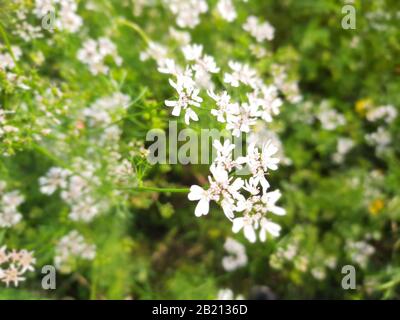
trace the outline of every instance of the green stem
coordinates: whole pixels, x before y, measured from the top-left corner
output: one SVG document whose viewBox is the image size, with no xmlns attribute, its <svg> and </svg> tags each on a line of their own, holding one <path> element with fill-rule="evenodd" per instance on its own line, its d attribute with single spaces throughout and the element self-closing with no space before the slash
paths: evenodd
<svg viewBox="0 0 400 320">
<path fill-rule="evenodd" d="M 5 43 L 5 45 L 11 56 L 15 65 L 16 70 L 19 71 L 18 63 L 16 59 L 10 44 L 10 42 L 8 38 L 7 34 L 1 23 L 0 24 L 0 33 Z"/>
<path fill-rule="evenodd" d="M 187 188 L 166 188 L 148 187 L 134 187 L 132 188 L 128 188 L 131 190 L 141 192 L 153 192 L 172 193 L 189 193 L 191 189 Z"/>
<path fill-rule="evenodd" d="M 151 41 L 151 40 L 140 26 L 135 23 L 131 22 L 121 18 L 119 18 L 116 20 L 118 24 L 124 25 L 129 27 L 138 33 L 147 45 L 152 42 Z"/>
</svg>

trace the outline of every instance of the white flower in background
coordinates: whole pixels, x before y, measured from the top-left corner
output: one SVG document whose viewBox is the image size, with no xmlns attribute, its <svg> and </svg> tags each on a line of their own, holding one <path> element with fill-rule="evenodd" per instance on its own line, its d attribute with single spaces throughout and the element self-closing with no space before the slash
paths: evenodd
<svg viewBox="0 0 400 320">
<path fill-rule="evenodd" d="M 250 104 L 257 107 L 261 107 L 259 116 L 266 122 L 272 122 L 274 116 L 279 115 L 280 111 L 280 107 L 283 105 L 283 101 L 278 95 L 278 91 L 276 87 L 272 85 L 268 86 L 262 85 L 261 84 L 260 89 L 256 90 L 251 93 L 247 94 L 248 99 Z"/>
<path fill-rule="evenodd" d="M 78 231 L 74 230 L 65 236 L 61 238 L 56 246 L 54 262 L 57 269 L 64 273 L 68 273 L 72 271 L 72 267 L 71 266 L 76 259 L 93 260 L 96 255 L 96 246 L 92 244 L 87 243 L 82 235 Z"/>
<path fill-rule="evenodd" d="M 217 300 L 242 300 L 245 298 L 241 295 L 238 295 L 235 299 L 233 291 L 230 289 L 221 289 L 218 291 Z"/>
<path fill-rule="evenodd" d="M 237 16 L 237 13 L 234 6 L 232 2 L 232 0 L 219 0 L 217 7 L 218 12 L 222 18 L 229 22 L 231 22 L 235 20 Z"/>
<path fill-rule="evenodd" d="M 344 160 L 344 158 L 349 151 L 354 147 L 355 143 L 352 139 L 348 138 L 339 138 L 337 144 L 337 150 L 333 155 L 333 160 L 337 163 L 342 163 Z"/>
<path fill-rule="evenodd" d="M 392 139 L 389 131 L 388 131 L 382 127 L 378 127 L 377 131 L 370 134 L 366 134 L 365 137 L 367 143 L 371 145 L 376 147 L 376 153 L 379 154 L 385 151 L 392 141 Z"/>
<path fill-rule="evenodd" d="M 268 52 L 263 46 L 259 45 L 251 44 L 249 48 L 250 48 L 250 52 L 258 59 L 260 59 L 265 57 L 269 54 Z"/>
<path fill-rule="evenodd" d="M 371 245 L 364 241 L 352 241 L 348 240 L 346 244 L 346 248 L 351 260 L 359 265 L 363 268 L 366 268 L 368 262 L 371 255 L 375 254 L 375 248 Z"/>
<path fill-rule="evenodd" d="M 34 258 L 33 253 L 26 250 L 22 250 L 18 251 L 14 250 L 10 252 L 7 251 L 6 246 L 0 247 L 0 281 L 5 283 L 8 288 L 11 283 L 16 287 L 17 287 L 20 281 L 25 281 L 25 277 L 22 276 L 28 271 L 32 272 L 34 269 L 33 265 L 36 263 L 36 259 Z"/>
<path fill-rule="evenodd" d="M 182 68 L 178 65 L 176 63 L 173 59 L 163 59 L 158 61 L 158 72 L 166 74 L 170 74 L 176 76 L 179 74 L 182 74 L 183 72 Z"/>
<path fill-rule="evenodd" d="M 79 221 L 88 222 L 92 221 L 94 217 L 96 217 L 99 213 L 99 208 L 96 202 L 93 198 L 89 196 L 86 196 L 81 198 L 78 202 L 74 203 L 72 203 L 70 212 L 68 216 L 72 221 Z"/>
<path fill-rule="evenodd" d="M 275 31 L 274 27 L 270 24 L 268 22 L 260 23 L 258 18 L 254 16 L 249 16 L 243 26 L 243 29 L 248 32 L 255 38 L 257 42 L 262 42 L 266 40 L 270 41 L 274 39 L 274 35 Z"/>
<path fill-rule="evenodd" d="M 186 76 L 182 75 L 178 75 L 176 82 L 170 79 L 169 82 L 172 87 L 176 90 L 179 96 L 177 101 L 167 100 L 165 102 L 166 106 L 173 108 L 172 115 L 176 116 L 180 116 L 181 110 L 183 109 L 185 113 L 185 123 L 189 124 L 191 120 L 198 121 L 198 117 L 196 113 L 191 109 L 191 106 L 196 107 L 200 107 L 200 103 L 204 100 L 199 96 L 200 89 L 196 88 L 194 83 L 192 79 Z"/>
<path fill-rule="evenodd" d="M 232 71 L 232 73 L 224 73 L 224 82 L 229 84 L 233 87 L 239 87 L 239 84 L 242 83 L 251 87 L 255 89 L 259 81 L 256 71 L 249 66 L 249 65 L 234 61 L 230 60 L 228 64 Z"/>
<path fill-rule="evenodd" d="M 42 193 L 50 195 L 59 189 L 61 198 L 69 205 L 70 209 L 69 218 L 74 221 L 82 221 L 87 223 L 91 221 L 103 211 L 106 209 L 105 202 L 93 197 L 94 187 L 99 184 L 99 180 L 96 176 L 97 167 L 90 162 L 80 158 L 75 158 L 73 161 L 71 170 L 80 174 L 75 174 L 68 170 L 59 168 L 51 168 L 44 177 L 39 178 L 40 189 Z"/>
<path fill-rule="evenodd" d="M 5 192 L 6 183 L 0 180 L 0 228 L 8 228 L 12 227 L 20 222 L 22 218 L 22 214 L 18 210 L 18 206 L 22 204 L 25 198 L 17 191 Z"/>
<path fill-rule="evenodd" d="M 200 15 L 208 11 L 208 6 L 206 0 L 162 0 L 167 5 L 169 9 L 176 17 L 176 22 L 179 27 L 184 28 L 188 27 L 189 28 L 193 28 L 200 23 Z"/>
<path fill-rule="evenodd" d="M 71 174 L 69 170 L 64 169 L 56 167 L 52 167 L 47 173 L 44 177 L 40 177 L 39 180 L 40 190 L 43 194 L 50 195 L 54 193 L 58 188 L 65 188 L 67 185 L 67 179 L 70 175 Z"/>
<path fill-rule="evenodd" d="M 77 56 L 78 60 L 85 64 L 89 67 L 89 71 L 94 75 L 103 74 L 107 74 L 109 71 L 109 67 L 105 65 L 105 58 L 109 56 L 112 57 L 116 65 L 119 66 L 122 64 L 122 58 L 118 55 L 116 47 L 112 41 L 104 37 L 102 37 L 97 40 L 91 39 L 86 40 L 83 44 L 82 48 L 78 50 Z"/>
<path fill-rule="evenodd" d="M 285 66 L 275 64 L 271 66 L 271 71 L 274 78 L 274 83 L 279 90 L 284 94 L 286 98 L 290 103 L 296 104 L 304 100 L 300 92 L 299 85 L 296 81 L 290 80 L 289 79 Z"/>
<path fill-rule="evenodd" d="M 381 106 L 368 111 L 366 115 L 367 120 L 371 122 L 375 122 L 382 119 L 388 124 L 393 122 L 396 118 L 398 113 L 394 106 L 390 105 L 385 105 L 387 106 Z"/>
<path fill-rule="evenodd" d="M 111 95 L 103 97 L 98 99 L 88 107 L 83 109 L 83 115 L 88 121 L 89 127 L 104 126 L 108 126 L 117 121 L 124 115 L 130 104 L 130 97 L 120 92 L 116 92 Z"/>
<path fill-rule="evenodd" d="M 182 51 L 186 60 L 189 61 L 195 61 L 201 58 L 203 49 L 203 45 L 193 44 L 191 45 L 183 46 Z"/>
<path fill-rule="evenodd" d="M 224 249 L 230 254 L 227 256 L 223 257 L 222 262 L 223 268 L 227 271 L 233 271 L 239 268 L 246 266 L 248 261 L 245 248 L 241 243 L 231 238 L 227 238 L 224 245 Z"/>
<path fill-rule="evenodd" d="M 66 31 L 70 33 L 76 33 L 80 28 L 83 24 L 83 20 L 77 13 L 77 4 L 75 0 L 35 0 L 35 7 L 33 11 L 37 18 L 41 19 L 50 12 L 53 12 L 55 15 L 55 26 L 58 30 L 62 31 Z"/>
<path fill-rule="evenodd" d="M 15 62 L 12 56 L 2 44 L 0 42 L 0 70 L 7 71 L 13 70 L 15 67 Z M 11 46 L 11 49 L 13 54 L 16 61 L 19 61 L 22 55 L 22 52 L 19 46 Z M 5 52 L 3 54 L 2 50 L 3 51 Z"/>
<path fill-rule="evenodd" d="M 191 42 L 191 37 L 190 33 L 176 29 L 172 27 L 169 28 L 169 33 L 172 39 L 173 39 L 177 42 L 182 46 L 187 45 Z"/>
<path fill-rule="evenodd" d="M 324 268 L 320 267 L 316 267 L 312 269 L 310 271 L 312 275 L 316 280 L 320 280 L 320 281 L 325 279 L 326 277 L 326 272 Z"/>
<path fill-rule="evenodd" d="M 133 5 L 133 12 L 136 17 L 140 16 L 142 14 L 143 10 L 146 6 L 154 6 L 156 1 L 157 0 L 136 0 L 132 3 Z"/>
<path fill-rule="evenodd" d="M 342 126 L 346 123 L 346 121 L 343 115 L 339 113 L 334 109 L 330 107 L 328 103 L 324 101 L 321 105 L 319 112 L 317 115 L 317 117 L 321 123 L 322 127 L 326 130 L 327 130 L 331 131 L 336 129 L 337 127 Z"/>
<path fill-rule="evenodd" d="M 140 53 L 140 59 L 141 61 L 145 61 L 151 58 L 158 62 L 163 61 L 161 60 L 167 59 L 168 55 L 168 51 L 165 47 L 158 43 L 152 41 L 151 43 L 150 41 L 146 49 L 146 50 Z"/>
</svg>

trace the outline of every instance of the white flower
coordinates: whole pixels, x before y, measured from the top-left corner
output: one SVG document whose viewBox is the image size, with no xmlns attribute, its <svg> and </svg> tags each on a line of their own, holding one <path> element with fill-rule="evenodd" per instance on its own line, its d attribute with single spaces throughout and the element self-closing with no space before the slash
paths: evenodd
<svg viewBox="0 0 400 320">
<path fill-rule="evenodd" d="M 158 68 L 157 70 L 161 73 L 175 75 L 175 76 L 182 73 L 182 72 L 181 68 L 177 65 L 173 59 L 162 59 L 158 60 Z"/>
<path fill-rule="evenodd" d="M 337 144 L 337 149 L 336 153 L 333 154 L 333 159 L 336 163 L 340 163 L 344 161 L 344 158 L 347 153 L 353 148 L 355 144 L 353 140 L 348 138 L 339 138 Z"/>
<path fill-rule="evenodd" d="M 239 167 L 238 163 L 232 159 L 232 153 L 235 148 L 235 145 L 230 142 L 229 140 L 225 140 L 223 146 L 218 139 L 213 142 L 213 147 L 216 149 L 217 153 L 216 159 L 214 161 L 215 164 L 224 168 L 225 170 L 230 171 L 234 168 Z"/>
<path fill-rule="evenodd" d="M 71 259 L 81 258 L 87 260 L 93 260 L 96 255 L 96 246 L 89 244 L 85 241 L 84 237 L 75 230 L 74 230 L 69 233 L 60 239 L 56 247 L 56 254 L 54 260 L 56 268 L 65 273 L 72 271 L 71 264 Z"/>
<path fill-rule="evenodd" d="M 183 28 L 187 27 L 189 28 L 193 28 L 200 23 L 200 17 L 199 19 L 200 14 L 204 13 L 208 11 L 208 6 L 206 0 L 163 0 L 169 8 L 172 13 L 176 15 L 176 22 L 179 27 Z"/>
<path fill-rule="evenodd" d="M 224 245 L 225 250 L 229 253 L 229 255 L 224 257 L 223 256 L 222 262 L 223 268 L 227 271 L 233 271 L 237 269 L 246 265 L 248 260 L 246 253 L 245 247 L 239 242 L 231 238 L 227 238 Z"/>
<path fill-rule="evenodd" d="M 243 200 L 243 197 L 239 191 L 243 186 L 244 182 L 241 178 L 237 178 L 232 182 L 233 178 L 229 178 L 227 171 L 220 166 L 215 166 L 214 164 L 209 168 L 213 176 L 209 176 L 210 188 L 206 191 L 197 185 L 192 186 L 188 198 L 192 201 L 199 201 L 195 213 L 196 216 L 207 215 L 209 208 L 209 201 L 212 200 L 218 202 L 221 206 L 226 217 L 231 220 L 234 216 L 235 206 L 234 204 L 236 200 Z"/>
<path fill-rule="evenodd" d="M 253 220 L 249 217 L 241 217 L 233 219 L 232 231 L 235 233 L 239 233 L 238 232 L 243 229 L 245 237 L 252 243 L 256 243 L 256 233 L 253 224 Z"/>
<path fill-rule="evenodd" d="M 188 195 L 188 199 L 191 201 L 199 201 L 196 207 L 195 212 L 195 216 L 199 217 L 203 215 L 207 215 L 209 211 L 209 205 L 210 199 L 209 192 L 197 185 L 192 185 L 190 189 L 190 193 Z"/>
<path fill-rule="evenodd" d="M 224 82 L 229 84 L 234 87 L 239 87 L 240 82 L 251 87 L 256 88 L 259 81 L 256 71 L 246 64 L 242 64 L 238 62 L 234 61 L 229 61 L 228 64 L 231 69 L 232 69 L 232 73 L 224 73 Z"/>
<path fill-rule="evenodd" d="M 377 154 L 379 154 L 385 151 L 387 147 L 392 141 L 392 139 L 389 131 L 388 131 L 382 127 L 378 127 L 377 131 L 366 135 L 365 138 L 368 144 L 375 146 L 376 146 L 376 150 Z"/>
<path fill-rule="evenodd" d="M 278 148 L 273 144 L 271 140 L 270 140 L 265 143 L 265 144 L 262 149 L 262 157 L 261 159 L 262 165 L 265 171 L 269 170 L 267 169 L 273 170 L 277 170 L 278 166 L 277 165 L 280 160 L 276 157 L 272 157 L 278 152 Z M 255 148 L 255 147 L 256 146 L 252 147 Z"/>
<path fill-rule="evenodd" d="M 40 190 L 43 194 L 51 195 L 52 194 L 59 188 L 65 188 L 67 185 L 67 179 L 70 174 L 69 170 L 67 170 L 60 168 L 56 167 L 52 167 L 47 173 L 46 176 L 42 177 L 39 178 Z"/>
<path fill-rule="evenodd" d="M 202 45 L 194 44 L 192 45 L 188 45 L 183 47 L 182 50 L 186 60 L 191 61 L 195 61 L 201 58 L 203 49 L 203 47 Z"/>
<path fill-rule="evenodd" d="M 148 46 L 146 50 L 146 51 L 140 53 L 140 59 L 141 61 L 145 61 L 151 58 L 159 62 L 163 60 L 167 59 L 167 50 L 165 47 L 158 43 L 154 42 L 149 42 Z"/>
<path fill-rule="evenodd" d="M 261 42 L 265 40 L 269 40 L 269 41 L 273 40 L 275 31 L 274 27 L 270 24 L 268 22 L 260 23 L 257 17 L 253 16 L 249 16 L 246 21 L 247 22 L 243 25 L 243 29 L 248 32 L 255 38 L 256 38 L 257 42 Z"/>
<path fill-rule="evenodd" d="M 281 227 L 277 224 L 272 222 L 265 218 L 262 218 L 260 222 L 260 231 L 259 236 L 261 241 L 264 242 L 266 239 L 266 234 L 268 233 L 272 235 L 273 237 L 277 237 L 280 235 Z"/>
<path fill-rule="evenodd" d="M 5 183 L 2 183 L 0 187 L 0 228 L 8 228 L 12 227 L 20 222 L 22 218 L 22 214 L 17 209 L 20 204 L 24 201 L 24 197 L 17 190 L 6 193 L 4 193 Z"/>
<path fill-rule="evenodd" d="M 250 132 L 250 127 L 256 124 L 257 120 L 260 116 L 260 112 L 258 106 L 258 105 L 246 103 L 242 103 L 239 108 L 239 114 L 231 113 L 227 114 L 227 124 L 226 128 L 232 131 L 233 136 L 240 137 L 241 132 L 248 133 Z"/>
<path fill-rule="evenodd" d="M 171 37 L 172 38 L 180 44 L 182 45 L 186 45 L 190 43 L 191 39 L 190 33 L 184 31 L 178 30 L 172 27 L 169 28 L 169 33 Z"/>
<path fill-rule="evenodd" d="M 221 94 L 219 95 L 215 94 L 213 90 L 208 90 L 207 92 L 210 97 L 216 102 L 216 107 L 217 105 L 218 109 L 213 109 L 211 110 L 211 114 L 217 117 L 217 121 L 224 123 L 225 122 L 228 115 L 233 116 L 237 116 L 239 113 L 239 104 L 237 103 L 232 103 L 230 102 L 231 98 L 229 94 L 225 91 Z"/>
<path fill-rule="evenodd" d="M 279 161 L 279 158 L 273 156 L 279 151 L 272 143 L 271 141 L 267 141 L 264 145 L 261 154 L 255 143 L 251 143 L 248 147 L 247 156 L 245 157 L 239 157 L 236 161 L 240 164 L 247 164 L 253 176 L 254 182 L 262 185 L 264 192 L 269 188 L 269 184 L 264 175 L 270 170 L 277 170 Z"/>
<path fill-rule="evenodd" d="M 198 117 L 196 113 L 189 106 L 200 107 L 200 103 L 204 100 L 198 95 L 200 90 L 194 86 L 192 79 L 182 75 L 178 75 L 176 83 L 170 79 L 169 81 L 171 85 L 177 92 L 179 96 L 177 101 L 166 100 L 165 103 L 168 107 L 173 107 L 172 115 L 176 116 L 180 115 L 182 108 L 185 112 L 185 123 L 189 124 L 191 120 L 198 121 Z"/>
<path fill-rule="evenodd" d="M 232 2 L 232 0 L 219 0 L 218 4 L 217 5 L 217 9 L 222 18 L 229 22 L 231 22 L 235 20 L 237 16 L 237 14 L 234 6 Z"/>
<path fill-rule="evenodd" d="M 280 207 L 276 206 L 276 202 L 281 198 L 281 192 L 278 190 L 274 190 L 276 191 L 268 192 L 264 193 L 261 199 L 264 204 L 266 204 L 266 209 L 267 211 L 279 216 L 282 216 L 286 214 L 286 210 Z"/>
<path fill-rule="evenodd" d="M 7 287 L 12 283 L 17 287 L 20 281 L 24 281 L 26 279 L 21 276 L 28 271 L 35 271 L 33 266 L 36 262 L 36 260 L 33 256 L 33 252 L 29 252 L 26 250 L 16 251 L 18 250 L 13 250 L 7 253 L 6 246 L 0 247 L 0 280 L 5 283 Z"/>
<path fill-rule="evenodd" d="M 322 126 L 325 130 L 334 130 L 338 127 L 343 125 L 347 122 L 346 121 L 343 115 L 339 113 L 334 109 L 330 108 L 328 103 L 327 102 L 323 102 L 320 109 L 319 114 L 318 112 L 317 117 L 320 121 Z"/>
<path fill-rule="evenodd" d="M 117 53 L 116 46 L 107 38 L 103 37 L 98 40 L 89 39 L 85 41 L 82 48 L 78 50 L 77 55 L 78 60 L 85 64 L 89 67 L 89 71 L 94 75 L 103 74 L 107 74 L 109 69 L 105 64 L 104 61 L 107 56 L 111 56 L 116 64 L 117 66 L 121 65 L 122 61 L 121 57 Z"/>
<path fill-rule="evenodd" d="M 377 108 L 375 108 L 371 110 L 366 114 L 366 118 L 371 122 L 374 122 L 381 119 L 385 119 L 383 120 L 388 123 L 392 123 L 395 119 L 397 116 L 397 111 L 392 105 L 389 105 L 385 106 L 381 106 Z"/>
</svg>

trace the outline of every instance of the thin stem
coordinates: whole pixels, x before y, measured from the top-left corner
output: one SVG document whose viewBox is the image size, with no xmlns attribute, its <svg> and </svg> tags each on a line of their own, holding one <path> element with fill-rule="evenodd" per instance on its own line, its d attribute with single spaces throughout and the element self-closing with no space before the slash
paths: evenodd
<svg viewBox="0 0 400 320">
<path fill-rule="evenodd" d="M 0 24 L 0 33 L 5 43 L 5 45 L 11 56 L 15 65 L 17 71 L 19 71 L 18 63 L 16 59 L 12 49 L 6 32 L 1 23 Z"/>
<path fill-rule="evenodd" d="M 121 18 L 118 18 L 117 21 L 118 24 L 124 25 L 129 27 L 138 33 L 147 45 L 152 42 L 151 41 L 151 40 L 140 26 L 135 23 L 132 22 Z"/>
<path fill-rule="evenodd" d="M 131 188 L 125 188 L 133 191 L 142 192 L 152 192 L 171 193 L 189 193 L 191 189 L 187 188 L 167 188 L 149 187 L 133 187 Z"/>
</svg>

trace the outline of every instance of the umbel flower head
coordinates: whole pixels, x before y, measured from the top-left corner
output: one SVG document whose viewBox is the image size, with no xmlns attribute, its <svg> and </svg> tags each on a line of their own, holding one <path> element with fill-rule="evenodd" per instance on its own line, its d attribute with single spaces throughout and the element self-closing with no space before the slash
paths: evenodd
<svg viewBox="0 0 400 320">
<path fill-rule="evenodd" d="M 18 286 L 19 282 L 25 281 L 25 277 L 22 276 L 28 271 L 32 272 L 34 269 L 33 265 L 36 263 L 36 259 L 34 258 L 33 253 L 26 250 L 22 250 L 18 251 L 17 250 L 7 251 L 6 245 L 0 248 L 0 281 L 4 283 L 7 287 L 11 284 Z"/>
<path fill-rule="evenodd" d="M 233 158 L 233 153 L 234 145 L 227 140 L 223 145 L 217 139 L 213 144 L 217 151 L 217 156 L 210 167 L 209 186 L 207 190 L 197 185 L 192 186 L 188 195 L 188 199 L 192 201 L 198 201 L 195 211 L 195 215 L 199 217 L 208 214 L 210 207 L 210 202 L 213 201 L 220 205 L 225 215 L 232 223 L 232 231 L 236 233 L 243 230 L 245 237 L 251 242 L 256 242 L 258 232 L 260 241 L 265 241 L 268 234 L 273 237 L 279 236 L 281 228 L 278 224 L 271 221 L 271 214 L 278 215 L 285 215 L 285 210 L 275 204 L 281 196 L 280 190 L 269 191 L 270 185 L 265 176 L 271 170 L 276 170 L 279 160 L 275 155 L 278 150 L 269 140 L 264 146 L 261 151 L 252 143 L 248 148 L 248 154 L 235 160 Z M 251 175 L 248 179 L 236 178 L 230 176 L 234 169 L 241 168 L 241 165 L 246 163 Z"/>
</svg>

